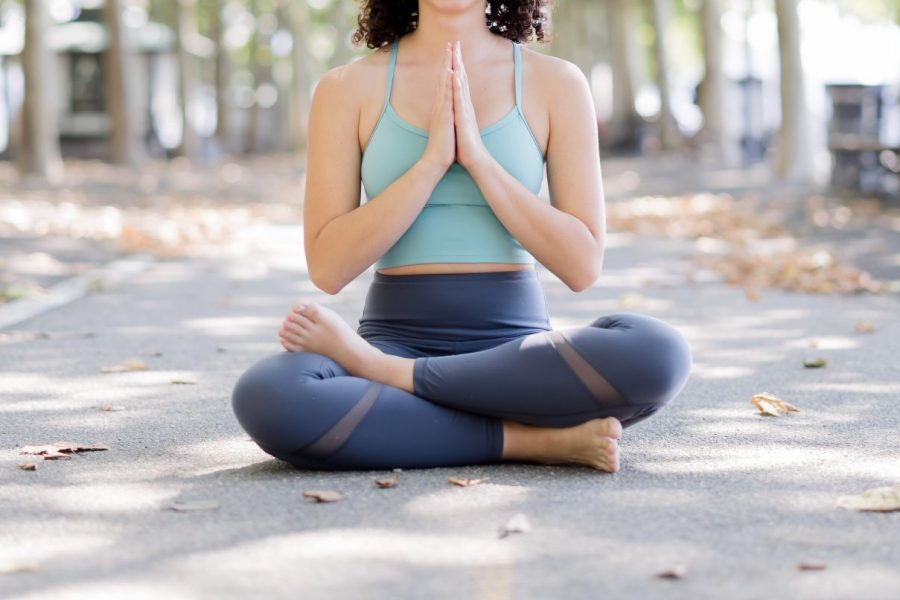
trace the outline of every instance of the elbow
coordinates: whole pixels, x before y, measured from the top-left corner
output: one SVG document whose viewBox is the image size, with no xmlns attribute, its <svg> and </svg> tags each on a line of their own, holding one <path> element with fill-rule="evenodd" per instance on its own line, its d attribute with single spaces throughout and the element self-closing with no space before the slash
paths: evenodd
<svg viewBox="0 0 900 600">
<path fill-rule="evenodd" d="M 340 284 L 331 277 L 326 276 L 317 270 L 313 269 L 311 264 L 309 264 L 308 273 L 309 279 L 318 289 L 327 294 L 332 295 L 336 295 L 342 290 L 344 286 Z"/>
<path fill-rule="evenodd" d="M 572 281 L 568 286 L 574 293 L 579 293 L 591 287 L 599 278 L 603 265 L 603 253 L 602 250 L 595 255 L 593 260 L 583 267 L 580 273 L 580 277 Z"/>
</svg>

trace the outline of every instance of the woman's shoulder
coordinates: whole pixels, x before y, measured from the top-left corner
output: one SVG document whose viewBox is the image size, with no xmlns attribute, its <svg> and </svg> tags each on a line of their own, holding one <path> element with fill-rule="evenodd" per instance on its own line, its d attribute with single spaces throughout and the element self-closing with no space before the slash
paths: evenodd
<svg viewBox="0 0 900 600">
<path fill-rule="evenodd" d="M 360 99 L 370 93 L 385 76 L 390 47 L 385 46 L 346 63 L 329 69 L 320 77 L 317 87 L 324 86 L 329 94 L 336 94 L 348 98 Z"/>
<path fill-rule="evenodd" d="M 590 95 L 590 87 L 583 71 L 574 63 L 566 59 L 548 54 L 523 46 L 522 51 L 523 77 L 525 84 L 530 86 L 534 90 L 539 90 L 539 95 L 547 107 L 552 107 L 558 104 L 554 100 Z"/>
<path fill-rule="evenodd" d="M 561 85 L 565 87 L 576 86 L 587 79 L 580 68 L 569 60 L 549 54 L 541 52 L 523 45 L 521 55 L 526 77 L 530 75 L 545 84 L 547 88 L 553 89 L 553 85 Z M 557 88 L 556 93 L 560 92 Z"/>
</svg>

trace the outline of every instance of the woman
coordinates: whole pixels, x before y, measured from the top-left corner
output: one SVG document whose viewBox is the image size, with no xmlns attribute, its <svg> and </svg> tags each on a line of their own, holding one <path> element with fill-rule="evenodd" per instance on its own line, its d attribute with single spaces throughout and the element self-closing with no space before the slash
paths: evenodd
<svg viewBox="0 0 900 600">
<path fill-rule="evenodd" d="M 290 309 L 279 333 L 285 352 L 263 358 L 240 377 L 232 395 L 237 420 L 264 451 L 303 469 L 368 469 L 462 465 L 510 460 L 554 464 L 583 464 L 608 473 L 619 469 L 618 441 L 623 429 L 653 414 L 680 392 L 691 368 L 691 355 L 680 333 L 656 318 L 627 312 L 601 316 L 584 326 L 553 331 L 534 265 L 536 259 L 576 293 L 590 286 L 599 274 L 603 257 L 605 222 L 595 114 L 586 78 L 569 62 L 521 47 L 533 34 L 543 42 L 547 0 L 364 0 L 355 39 L 377 50 L 363 59 L 332 69 L 318 82 L 311 105 L 304 225 L 309 278 L 322 290 L 333 295 L 375 262 L 376 269 L 356 332 L 333 310 L 305 297 Z M 539 200 L 545 162 L 551 203 Z M 360 204 L 360 182 L 369 201 Z"/>
</svg>

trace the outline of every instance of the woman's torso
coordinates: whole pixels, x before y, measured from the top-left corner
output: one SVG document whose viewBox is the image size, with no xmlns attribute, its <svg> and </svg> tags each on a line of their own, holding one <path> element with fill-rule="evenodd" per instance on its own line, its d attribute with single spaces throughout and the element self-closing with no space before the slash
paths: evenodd
<svg viewBox="0 0 900 600">
<path fill-rule="evenodd" d="M 415 129 L 428 131 L 434 95 L 434 83 L 438 74 L 433 65 L 418 64 L 414 57 L 411 61 L 408 50 L 400 69 L 395 63 L 391 84 L 384 75 L 388 72 L 388 51 L 373 54 L 372 64 L 367 71 L 366 99 L 361 109 L 359 123 L 359 137 L 360 151 L 364 155 L 381 121 L 387 99 L 384 95 L 392 87 L 388 110 Z M 536 94 L 530 92 L 534 87 L 525 85 L 526 60 L 519 58 L 519 98 L 516 98 L 515 73 L 501 50 L 495 57 L 481 64 L 466 65 L 475 113 L 479 126 L 501 123 L 510 112 L 510 106 L 519 108 L 524 127 L 532 137 L 542 159 L 546 154 L 549 126 L 546 108 Z M 497 262 L 429 262 L 378 268 L 377 272 L 389 275 L 514 271 L 533 269 L 533 264 Z M 497 35 L 499 43 L 509 48 L 510 41 Z M 373 91 L 382 89 L 382 94 Z"/>
</svg>

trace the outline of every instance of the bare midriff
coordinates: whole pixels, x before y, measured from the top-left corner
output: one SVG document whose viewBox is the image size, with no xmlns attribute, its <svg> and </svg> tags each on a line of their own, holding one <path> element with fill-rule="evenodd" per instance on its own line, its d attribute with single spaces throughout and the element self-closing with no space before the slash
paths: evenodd
<svg viewBox="0 0 900 600">
<path fill-rule="evenodd" d="M 379 269 L 376 272 L 388 275 L 440 274 L 455 273 L 486 272 L 517 271 L 533 269 L 533 264 L 509 263 L 429 263 L 425 264 L 406 265 Z"/>
</svg>

